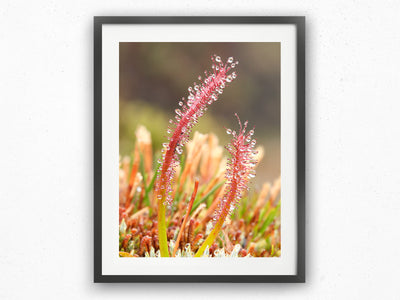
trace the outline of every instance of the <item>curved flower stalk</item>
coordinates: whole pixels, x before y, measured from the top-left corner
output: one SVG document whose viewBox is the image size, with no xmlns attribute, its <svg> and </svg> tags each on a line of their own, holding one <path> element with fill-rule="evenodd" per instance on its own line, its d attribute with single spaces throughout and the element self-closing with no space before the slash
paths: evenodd
<svg viewBox="0 0 400 300">
<path fill-rule="evenodd" d="M 227 181 L 224 195 L 220 200 L 218 208 L 213 219 L 213 228 L 207 238 L 197 252 L 195 257 L 201 257 L 204 251 L 212 245 L 218 234 L 220 232 L 227 217 L 231 215 L 242 197 L 243 192 L 248 189 L 248 181 L 255 176 L 255 170 L 254 169 L 257 163 L 256 156 L 258 152 L 254 148 L 256 140 L 251 138 L 254 133 L 254 128 L 247 133 L 246 134 L 247 121 L 245 122 L 243 127 L 237 114 L 235 114 L 238 119 L 240 127 L 240 131 L 237 133 L 227 128 L 227 133 L 233 135 L 231 142 L 226 147 L 231 156 L 227 163 L 227 170 L 225 176 Z"/>
<path fill-rule="evenodd" d="M 207 107 L 218 99 L 219 94 L 221 94 L 227 83 L 231 82 L 236 76 L 236 72 L 228 73 L 239 63 L 233 61 L 233 57 L 229 57 L 226 63 L 222 62 L 219 56 L 214 55 L 212 57 L 213 65 L 212 63 L 213 72 L 205 72 L 204 80 L 199 75 L 198 79 L 200 83 L 194 83 L 193 87 L 188 88 L 189 94 L 186 101 L 184 97 L 179 103 L 180 108 L 176 109 L 175 120 L 169 120 L 170 125 L 167 130 L 169 143 L 163 143 L 162 157 L 159 161 L 160 165 L 156 179 L 155 190 L 155 194 L 158 204 L 158 222 L 159 240 L 161 256 L 165 257 L 169 257 L 165 220 L 166 206 L 171 206 L 173 198 L 172 195 L 172 185 L 175 173 L 175 169 L 179 164 L 179 156 L 183 151 L 183 147 L 188 140 L 192 128 L 207 109 Z"/>
</svg>

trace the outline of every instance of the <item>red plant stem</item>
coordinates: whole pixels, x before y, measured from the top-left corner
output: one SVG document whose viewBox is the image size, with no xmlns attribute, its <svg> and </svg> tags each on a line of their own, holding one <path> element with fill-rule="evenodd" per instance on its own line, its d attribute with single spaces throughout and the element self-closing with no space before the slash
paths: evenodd
<svg viewBox="0 0 400 300">
<path fill-rule="evenodd" d="M 179 246 L 179 243 L 188 219 L 190 212 L 192 209 L 195 198 L 197 193 L 199 182 L 200 181 L 196 180 L 195 183 L 194 191 L 193 192 L 190 200 L 189 203 L 186 214 L 180 229 L 175 245 L 172 255 L 174 257 L 177 250 Z"/>
<path fill-rule="evenodd" d="M 166 185 L 168 180 L 167 176 L 162 176 L 166 174 L 168 169 L 172 162 L 174 153 L 176 150 L 177 145 L 181 139 L 182 129 L 188 126 L 189 121 L 192 120 L 194 114 L 199 111 L 199 110 L 202 105 L 202 101 L 198 101 L 192 105 L 182 117 L 180 122 L 178 122 L 173 134 L 170 140 L 168 149 L 165 154 L 165 158 L 163 162 L 160 179 L 162 184 Z M 225 73 L 219 73 L 215 79 L 215 81 L 212 81 L 209 86 L 207 86 L 205 91 L 203 91 L 202 95 L 209 95 L 213 93 L 217 86 L 216 82 L 221 81 L 225 75 Z"/>
<path fill-rule="evenodd" d="M 183 106 L 182 113 L 178 108 L 176 111 L 177 115 L 175 124 L 176 126 L 168 144 L 165 144 L 163 151 L 162 164 L 158 171 L 157 181 L 155 185 L 155 196 L 158 201 L 158 224 L 159 230 L 160 252 L 162 257 L 169 257 L 165 220 L 166 204 L 172 204 L 172 183 L 175 170 L 174 169 L 179 162 L 178 155 L 182 153 L 182 147 L 186 142 L 192 127 L 207 108 L 207 105 L 217 100 L 218 96 L 222 92 L 226 82 L 230 82 L 237 76 L 234 72 L 229 76 L 227 72 L 234 68 L 238 62 L 233 63 L 233 58 L 231 57 L 227 60 L 227 64 L 222 63 L 220 57 L 215 55 L 213 59 L 216 63 L 212 65 L 214 70 L 213 74 L 206 74 L 207 78 L 200 85 L 194 84 L 195 95 L 192 94 L 193 88 L 189 87 L 190 96 L 188 97 L 187 106 Z M 178 105 L 182 106 L 182 100 Z M 171 119 L 170 123 L 174 123 Z M 167 132 L 170 133 L 170 128 Z"/>
<path fill-rule="evenodd" d="M 229 209 L 221 209 L 221 212 L 217 221 L 213 229 L 195 255 L 195 257 L 201 257 L 208 245 L 209 248 L 215 240 L 218 234 L 221 230 L 228 214 L 229 213 Z M 238 188 L 238 180 L 234 179 L 233 179 L 230 185 L 230 188 L 229 193 L 227 198 L 226 207 L 230 207 L 231 203 L 233 203 L 236 197 L 237 192 Z M 237 163 L 240 161 L 236 159 Z M 238 154 L 237 156 L 236 154 L 237 158 L 239 158 Z"/>
<path fill-rule="evenodd" d="M 139 161 L 138 150 L 137 152 L 135 147 L 135 154 L 133 164 L 132 162 L 132 167 L 129 180 L 129 184 L 126 193 L 125 208 L 128 208 L 131 203 L 132 198 L 130 196 L 133 185 L 138 171 L 139 165 Z"/>
<path fill-rule="evenodd" d="M 231 155 L 231 160 L 228 164 L 227 174 L 225 175 L 228 180 L 226 191 L 220 201 L 219 209 L 214 218 L 215 223 L 212 231 L 197 252 L 195 257 L 201 257 L 207 247 L 210 247 L 221 230 L 226 219 L 231 213 L 240 200 L 243 190 L 247 188 L 248 178 L 254 177 L 254 168 L 256 164 L 254 157 L 257 151 L 253 151 L 256 141 L 250 139 L 254 132 L 253 130 L 246 134 L 247 121 L 244 123 L 244 129 L 237 115 L 240 127 L 240 131 L 237 135 L 235 131 L 232 132 L 229 128 L 227 131 L 228 134 L 233 133 L 233 138 L 227 148 Z"/>
</svg>

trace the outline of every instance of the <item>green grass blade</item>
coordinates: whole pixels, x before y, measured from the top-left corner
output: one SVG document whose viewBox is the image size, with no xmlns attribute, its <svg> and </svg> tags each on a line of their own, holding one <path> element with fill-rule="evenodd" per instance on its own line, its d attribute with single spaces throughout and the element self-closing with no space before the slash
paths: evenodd
<svg viewBox="0 0 400 300">
<path fill-rule="evenodd" d="M 221 182 L 217 184 L 206 194 L 206 195 L 200 198 L 201 197 L 196 198 L 196 199 L 194 203 L 192 208 L 191 213 L 202 203 L 209 197 L 215 193 L 217 189 L 221 187 L 224 183 L 225 182 Z"/>
</svg>

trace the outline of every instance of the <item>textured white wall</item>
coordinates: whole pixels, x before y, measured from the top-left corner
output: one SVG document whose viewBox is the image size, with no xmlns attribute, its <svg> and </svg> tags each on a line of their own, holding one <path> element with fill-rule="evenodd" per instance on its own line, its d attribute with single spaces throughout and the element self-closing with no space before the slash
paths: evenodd
<svg viewBox="0 0 400 300">
<path fill-rule="evenodd" d="M 400 1 L 394 1 L 217 1 L 125 1 L 34 1 L 2 0 L 0 8 L 0 134 L 2 139 L 0 156 L 0 299 L 42 298 L 47 299 L 89 299 L 93 297 L 100 299 L 174 299 L 178 298 L 195 299 L 288 299 L 296 297 L 302 299 L 400 299 L 400 255 L 400 160 L 398 156 L 400 152 Z M 92 284 L 92 120 L 92 19 L 93 15 L 307 15 L 307 284 L 185 284 Z"/>
</svg>

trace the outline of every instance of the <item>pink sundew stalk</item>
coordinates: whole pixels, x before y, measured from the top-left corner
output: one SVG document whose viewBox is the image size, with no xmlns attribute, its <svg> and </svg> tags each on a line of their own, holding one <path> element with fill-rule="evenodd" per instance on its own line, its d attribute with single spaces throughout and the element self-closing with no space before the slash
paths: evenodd
<svg viewBox="0 0 400 300">
<path fill-rule="evenodd" d="M 165 218 L 166 206 L 172 205 L 172 188 L 174 179 L 175 169 L 179 164 L 179 156 L 183 151 L 183 147 L 188 140 L 191 130 L 198 120 L 204 113 L 209 105 L 216 101 L 227 84 L 237 77 L 235 72 L 227 73 L 239 63 L 234 61 L 230 56 L 225 64 L 218 55 L 211 56 L 213 62 L 212 66 L 213 70 L 211 73 L 206 71 L 204 81 L 199 75 L 198 79 L 200 83 L 194 83 L 193 87 L 188 87 L 189 95 L 186 102 L 184 98 L 179 102 L 180 109 L 176 109 L 175 121 L 171 119 L 167 132 L 170 136 L 168 138 L 169 142 L 163 144 L 162 157 L 159 161 L 160 165 L 157 176 L 155 187 L 155 194 L 158 204 L 158 224 L 160 252 L 162 257 L 169 257 Z"/>
<path fill-rule="evenodd" d="M 226 191 L 220 200 L 219 205 L 214 217 L 213 222 L 214 227 L 202 245 L 196 253 L 195 257 L 201 257 L 207 247 L 210 247 L 216 238 L 222 227 L 227 217 L 230 216 L 239 203 L 244 191 L 248 189 L 248 181 L 255 176 L 255 170 L 254 169 L 257 163 L 255 156 L 257 152 L 254 148 L 256 140 L 251 138 L 254 133 L 254 128 L 247 133 L 245 132 L 248 122 L 246 121 L 243 127 L 236 113 L 240 127 L 240 131 L 237 133 L 227 128 L 227 133 L 233 136 L 230 143 L 226 147 L 231 156 L 227 163 L 227 170 L 225 175 L 226 181 Z"/>
</svg>

